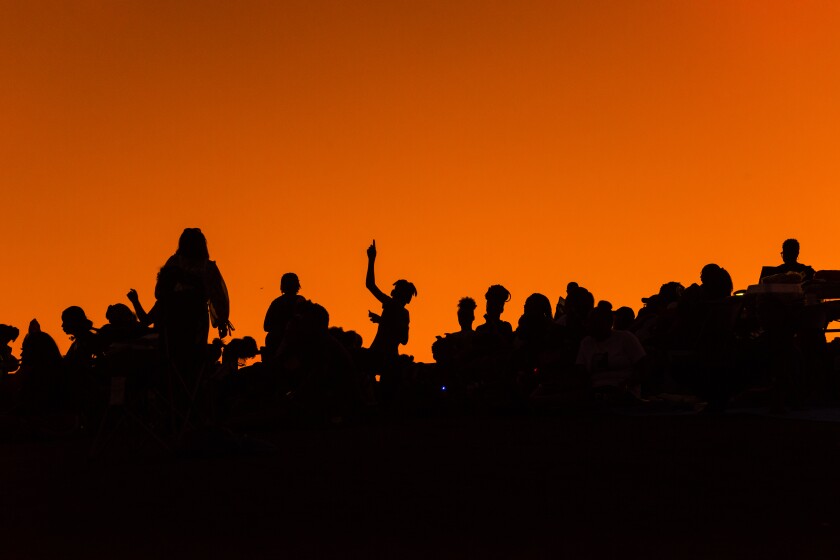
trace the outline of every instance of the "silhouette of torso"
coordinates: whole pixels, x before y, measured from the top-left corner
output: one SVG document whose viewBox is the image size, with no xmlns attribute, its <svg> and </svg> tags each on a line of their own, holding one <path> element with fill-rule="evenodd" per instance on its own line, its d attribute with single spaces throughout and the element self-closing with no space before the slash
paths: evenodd
<svg viewBox="0 0 840 560">
<path fill-rule="evenodd" d="M 295 294 L 283 294 L 271 303 L 265 317 L 264 324 L 264 329 L 267 334 L 266 336 L 265 345 L 268 356 L 274 356 L 282 341 L 288 325 L 300 308 L 300 304 L 306 301 L 302 296 Z"/>
<path fill-rule="evenodd" d="M 400 344 L 405 344 L 408 340 L 409 323 L 410 319 L 408 310 L 404 306 L 397 303 L 391 299 L 383 304 L 383 308 L 376 335 L 371 345 L 371 349 L 389 356 L 395 356 L 399 354 L 399 348 Z"/>
</svg>

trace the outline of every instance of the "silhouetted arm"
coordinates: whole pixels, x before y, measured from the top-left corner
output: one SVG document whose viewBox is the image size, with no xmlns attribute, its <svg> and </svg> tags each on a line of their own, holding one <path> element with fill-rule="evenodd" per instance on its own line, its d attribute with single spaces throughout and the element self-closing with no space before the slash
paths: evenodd
<svg viewBox="0 0 840 560">
<path fill-rule="evenodd" d="M 225 338 L 229 332 L 234 330 L 232 325 L 229 320 L 230 306 L 228 293 L 226 285 L 220 272 L 214 261 L 209 261 L 207 285 L 210 305 L 209 306 L 211 325 L 218 329 L 220 338 Z"/>
<path fill-rule="evenodd" d="M 143 307 L 140 302 L 138 294 L 136 290 L 132 288 L 128 293 L 127 297 L 132 304 L 136 315 L 139 321 L 142 325 L 147 326 L 152 322 L 148 314 Z"/>
<path fill-rule="evenodd" d="M 390 301 L 390 297 L 388 296 L 377 287 L 375 280 L 375 274 L 374 270 L 375 266 L 376 252 L 375 239 L 367 250 L 368 264 L 366 278 L 366 287 L 383 305 L 389 301 Z"/>
</svg>

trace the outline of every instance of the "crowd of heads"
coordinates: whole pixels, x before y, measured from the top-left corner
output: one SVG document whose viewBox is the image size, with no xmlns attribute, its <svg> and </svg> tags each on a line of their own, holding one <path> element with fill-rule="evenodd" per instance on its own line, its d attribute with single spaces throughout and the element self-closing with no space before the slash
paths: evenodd
<svg viewBox="0 0 840 560">
<path fill-rule="evenodd" d="M 772 295 L 750 297 L 734 293 L 731 275 L 713 262 L 701 268 L 698 283 L 664 282 L 655 293 L 643 299 L 639 312 L 598 299 L 580 284 L 571 281 L 555 304 L 541 292 L 527 296 L 515 327 L 503 318 L 512 293 L 500 283 L 489 286 L 484 296 L 484 319 L 476 325 L 477 302 L 471 297 L 462 297 L 455 306 L 459 331 L 439 335 L 432 345 L 433 364 L 418 363 L 398 350 L 408 341 L 408 306 L 417 293 L 415 285 L 404 279 L 395 281 L 389 296 L 377 288 L 375 276 L 376 242 L 368 250 L 367 288 L 382 305 L 381 313 L 370 312 L 370 319 L 378 325 L 376 337 L 367 348 L 358 332 L 331 325 L 327 309 L 300 294 L 301 280 L 291 271 L 280 278 L 280 294 L 265 311 L 265 345 L 250 335 L 223 341 L 231 329 L 227 291 L 200 229 L 185 229 L 174 254 L 159 271 L 154 307 L 147 313 L 133 289 L 127 296 L 133 307 L 118 302 L 107 307 L 106 324 L 96 328 L 81 307 L 69 306 L 61 313 L 62 329 L 73 343 L 63 357 L 54 341 L 33 319 L 23 340 L 20 360 L 12 354 L 11 345 L 21 334 L 16 327 L 0 324 L 0 373 L 6 386 L 15 385 L 14 411 L 21 414 L 45 414 L 58 411 L 79 415 L 92 424 L 104 411 L 113 377 L 129 377 L 132 390 L 164 394 L 177 406 L 194 406 L 195 393 L 202 394 L 204 415 L 221 422 L 267 408 L 325 419 L 346 418 L 372 409 L 405 411 L 423 407 L 474 408 L 524 408 L 548 405 L 588 407 L 595 403 L 639 405 L 678 393 L 711 410 L 720 410 L 750 387 L 770 387 L 777 407 L 837 396 L 831 350 L 823 334 L 829 315 L 810 321 L 799 299 Z M 782 247 L 783 264 L 773 273 L 787 282 L 794 273 L 802 284 L 812 280 L 814 270 L 798 263 L 799 243 L 788 239 Z M 209 327 L 219 328 L 219 337 L 207 344 Z"/>
</svg>

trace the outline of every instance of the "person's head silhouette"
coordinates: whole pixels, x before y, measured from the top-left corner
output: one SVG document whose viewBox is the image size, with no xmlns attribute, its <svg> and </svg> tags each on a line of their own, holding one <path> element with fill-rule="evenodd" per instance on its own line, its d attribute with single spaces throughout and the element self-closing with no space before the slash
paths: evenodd
<svg viewBox="0 0 840 560">
<path fill-rule="evenodd" d="M 136 323 L 137 319 L 133 312 L 125 305 L 121 303 L 119 303 L 108 306 L 105 316 L 110 324 L 120 326 L 130 326 Z"/>
<path fill-rule="evenodd" d="M 417 290 L 413 283 L 403 279 L 399 279 L 394 283 L 394 287 L 391 292 L 391 297 L 396 301 L 403 305 L 407 305 L 411 301 L 412 297 L 417 297 Z"/>
<path fill-rule="evenodd" d="M 205 236 L 199 228 L 185 228 L 179 239 L 178 248 L 175 254 L 193 260 L 198 260 L 209 259 L 209 253 Z"/>
<path fill-rule="evenodd" d="M 472 330 L 472 326 L 475 319 L 475 310 L 477 306 L 475 300 L 469 297 L 463 297 L 458 303 L 458 310 L 457 315 L 459 324 L 463 330 L 467 331 Z"/>
<path fill-rule="evenodd" d="M 733 290 L 733 283 L 730 274 L 725 269 L 714 263 L 711 263 L 704 266 L 701 272 L 701 284 L 703 289 L 707 296 L 713 299 L 723 298 L 730 296 Z"/>
<path fill-rule="evenodd" d="M 92 322 L 87 318 L 83 309 L 78 306 L 72 306 L 67 308 L 63 311 L 61 316 L 62 320 L 62 329 L 66 334 L 75 336 L 82 333 L 89 332 L 93 326 Z"/>
<path fill-rule="evenodd" d="M 299 292 L 301 285 L 297 275 L 291 272 L 287 272 L 281 277 L 280 286 L 281 293 L 295 295 Z"/>
<path fill-rule="evenodd" d="M 800 250 L 800 245 L 798 240 L 792 238 L 784 241 L 782 247 L 781 255 L 784 263 L 787 264 L 796 264 Z"/>
<path fill-rule="evenodd" d="M 500 317 L 504 310 L 505 303 L 509 301 L 511 297 L 510 293 L 503 285 L 491 285 L 488 289 L 485 295 L 486 301 L 486 311 L 488 316 L 497 318 Z"/>
<path fill-rule="evenodd" d="M 552 310 L 550 301 L 548 297 L 540 293 L 532 293 L 526 300 L 524 304 L 524 314 L 530 316 L 547 318 L 548 320 L 552 320 Z"/>
</svg>

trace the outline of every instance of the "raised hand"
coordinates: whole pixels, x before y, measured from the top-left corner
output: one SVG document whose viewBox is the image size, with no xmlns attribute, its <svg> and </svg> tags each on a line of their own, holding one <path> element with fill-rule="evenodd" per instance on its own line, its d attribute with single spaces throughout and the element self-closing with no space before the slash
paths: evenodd
<svg viewBox="0 0 840 560">
<path fill-rule="evenodd" d="M 127 294 L 127 298 L 133 303 L 139 301 L 138 291 L 137 293 L 136 289 L 132 288 Z"/>
<path fill-rule="evenodd" d="M 367 250 L 367 254 L 368 258 L 372 260 L 376 258 L 377 253 L 376 249 L 375 238 L 372 243 L 368 248 Z"/>
</svg>

